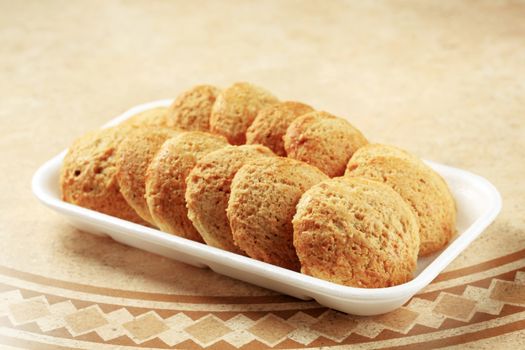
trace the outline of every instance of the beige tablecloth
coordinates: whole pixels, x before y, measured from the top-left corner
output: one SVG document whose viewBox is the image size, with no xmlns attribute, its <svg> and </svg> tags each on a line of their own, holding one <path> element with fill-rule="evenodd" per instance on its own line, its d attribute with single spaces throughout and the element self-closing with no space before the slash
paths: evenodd
<svg viewBox="0 0 525 350">
<path fill-rule="evenodd" d="M 358 348 L 404 347 L 409 349 L 448 346 L 483 348 L 524 348 L 525 342 L 525 1 L 356 1 L 352 2 L 292 1 L 186 1 L 0 1 L 0 187 L 0 347 L 51 349 L 90 348 L 98 349 L 125 348 L 296 348 L 353 344 Z M 429 286 L 396 312 L 377 317 L 356 317 L 335 312 L 310 301 L 302 301 L 200 269 L 192 267 L 78 231 L 67 224 L 63 218 L 40 205 L 30 191 L 30 178 L 40 164 L 69 145 L 74 138 L 99 125 L 131 106 L 156 99 L 169 98 L 200 82 L 225 86 L 244 79 L 268 88 L 283 100 L 298 100 L 349 119 L 371 140 L 399 145 L 421 156 L 478 173 L 493 182 L 503 195 L 504 207 L 498 219 Z"/>
</svg>

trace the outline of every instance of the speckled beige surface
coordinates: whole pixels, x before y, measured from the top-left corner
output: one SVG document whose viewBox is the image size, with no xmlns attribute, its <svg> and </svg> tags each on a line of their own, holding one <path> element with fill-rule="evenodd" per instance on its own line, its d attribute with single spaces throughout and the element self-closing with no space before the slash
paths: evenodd
<svg viewBox="0 0 525 350">
<path fill-rule="evenodd" d="M 523 270 L 525 260 L 525 185 L 525 1 L 431 1 L 361 2 L 271 1 L 257 2 L 79 1 L 4 1 L 0 2 L 0 151 L 1 155 L 0 260 L 2 283 L 34 292 L 23 292 L 19 297 L 34 304 L 28 309 L 22 309 L 7 287 L 0 289 L 0 341 L 23 349 L 37 345 L 27 342 L 43 342 L 72 348 L 93 341 L 157 347 L 175 344 L 202 346 L 272 346 L 291 347 L 333 345 L 359 341 L 370 323 L 387 325 L 381 340 L 397 333 L 400 337 L 360 345 L 364 347 L 394 346 L 443 338 L 439 346 L 470 342 L 469 346 L 515 348 L 524 344 L 523 331 L 523 274 L 501 277 L 503 266 L 486 261 L 513 261 L 513 269 Z M 158 312 L 156 318 L 142 316 L 154 307 L 141 292 L 212 299 L 217 297 L 284 298 L 269 291 L 117 244 L 107 239 L 94 237 L 73 229 L 64 219 L 38 204 L 30 192 L 30 177 L 40 164 L 70 144 L 77 136 L 97 127 L 129 107 L 146 101 L 174 97 L 194 84 L 206 83 L 225 87 L 236 81 L 249 81 L 268 89 L 281 99 L 303 101 L 318 109 L 346 117 L 373 142 L 394 143 L 423 157 L 466 169 L 490 179 L 502 193 L 504 206 L 496 222 L 457 259 L 443 276 L 464 276 L 435 282 L 420 298 L 393 316 L 370 321 L 354 320 L 326 311 L 282 314 L 283 304 L 253 304 L 259 318 L 237 313 L 241 304 L 231 303 L 224 307 L 231 315 L 215 314 L 196 302 L 201 314 L 191 314 L 195 323 L 183 331 L 189 337 L 178 343 L 155 320 L 167 327 L 169 315 Z M 39 323 L 24 323 L 21 310 L 33 310 L 33 317 L 46 317 L 73 299 L 75 309 L 95 310 L 85 300 L 95 301 L 103 314 L 86 319 L 113 321 L 110 306 L 118 300 L 92 300 L 79 292 L 83 285 L 97 286 L 99 295 L 108 288 L 128 291 L 144 309 L 135 309 L 127 322 L 124 316 L 121 328 L 128 340 L 113 338 L 95 322 L 96 332 L 81 331 L 73 314 L 63 311 L 69 325 L 53 331 Z M 434 328 L 428 317 L 445 313 L 441 304 L 453 305 L 452 294 L 473 301 L 479 313 L 467 309 Z M 476 282 L 469 266 L 489 267 L 493 277 L 515 282 L 514 299 L 503 298 L 497 282 Z M 391 322 L 410 318 L 417 308 L 422 326 L 404 328 Z M 36 288 L 46 277 L 76 293 Z M 468 288 L 449 286 L 444 295 L 429 297 L 437 287 L 455 281 Z M 147 334 L 130 332 L 139 320 L 158 332 Z M 40 294 L 61 295 L 68 300 L 48 297 L 41 309 Z M 212 338 L 199 334 L 199 327 L 216 330 Z M 421 311 L 429 300 L 437 304 L 428 315 Z M 494 303 L 498 297 L 511 305 L 498 309 Z M 241 324 L 247 326 L 253 339 L 244 337 Z M 491 290 L 487 304 L 483 298 L 482 288 Z M 285 299 L 300 308 L 309 303 Z M 325 321 L 339 326 L 326 329 Z M 468 334 L 457 340 L 453 334 Z"/>
</svg>

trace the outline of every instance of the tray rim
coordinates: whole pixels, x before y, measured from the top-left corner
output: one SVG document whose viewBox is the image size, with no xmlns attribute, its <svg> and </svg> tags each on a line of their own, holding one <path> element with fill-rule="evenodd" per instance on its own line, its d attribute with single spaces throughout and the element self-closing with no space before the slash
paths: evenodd
<svg viewBox="0 0 525 350">
<path fill-rule="evenodd" d="M 341 285 L 280 267 L 173 235 L 101 213 L 62 201 L 59 197 L 53 195 L 46 185 L 50 173 L 59 168 L 67 148 L 39 167 L 33 176 L 31 185 L 33 193 L 42 203 L 61 214 L 70 215 L 86 220 L 92 220 L 111 230 L 116 229 L 124 230 L 128 234 L 134 234 L 136 239 L 166 246 L 171 249 L 178 246 L 179 250 L 186 249 L 197 259 L 207 261 L 219 259 L 221 264 L 234 268 L 240 265 L 244 266 L 243 271 L 249 268 L 254 268 L 259 276 L 275 280 L 280 283 L 292 284 L 294 287 L 339 299 L 367 302 L 397 300 L 410 297 L 426 286 L 436 277 L 492 223 L 501 210 L 502 204 L 501 196 L 497 189 L 487 179 L 462 169 L 453 167 L 427 160 L 423 160 L 437 172 L 451 172 L 470 180 L 472 187 L 484 192 L 491 200 L 491 204 L 484 214 L 478 218 L 452 242 L 444 249 L 412 280 L 396 286 L 381 288 L 360 288 Z M 171 105 L 172 99 L 163 99 L 134 106 L 102 126 L 104 128 L 116 125 L 138 113 L 156 107 L 165 107 Z M 200 257 L 194 256 L 199 253 Z"/>
</svg>

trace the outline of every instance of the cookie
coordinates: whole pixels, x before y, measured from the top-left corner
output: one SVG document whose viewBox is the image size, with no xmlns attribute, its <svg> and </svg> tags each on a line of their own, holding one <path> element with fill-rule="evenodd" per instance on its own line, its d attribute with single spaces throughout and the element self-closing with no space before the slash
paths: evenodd
<svg viewBox="0 0 525 350">
<path fill-rule="evenodd" d="M 170 107 L 168 113 L 170 119 L 182 130 L 197 131 L 209 131 L 210 127 L 210 117 L 212 108 L 220 91 L 220 89 L 210 85 L 198 85 L 185 92 L 178 96 Z"/>
<path fill-rule="evenodd" d="M 394 146 L 375 143 L 371 144 L 367 144 L 354 153 L 351 159 L 354 162 L 364 162 L 379 156 L 400 158 L 417 162 L 417 163 L 421 163 L 418 157 L 404 150 Z"/>
<path fill-rule="evenodd" d="M 453 197 L 446 183 L 438 174 L 416 157 L 392 146 L 378 145 L 370 145 L 362 148 L 355 153 L 348 164 L 345 175 L 363 177 L 383 182 L 391 187 L 401 195 L 411 206 L 418 217 L 420 228 L 420 247 L 419 256 L 425 256 L 431 254 L 443 248 L 450 240 L 456 231 L 456 209 Z"/>
<path fill-rule="evenodd" d="M 186 178 L 195 165 L 198 159 L 210 152 L 229 145 L 224 137 L 202 132 L 195 131 L 191 132 L 183 132 L 179 135 L 167 140 L 161 147 L 151 162 L 146 173 L 146 199 L 150 213 L 157 227 L 166 232 L 197 241 L 203 242 L 202 238 L 188 218 L 185 198 L 186 184 Z"/>
<path fill-rule="evenodd" d="M 157 107 L 139 113 L 122 122 L 122 126 L 145 127 L 165 127 L 174 129 L 178 129 L 178 127 L 173 119 L 168 116 L 168 107 Z"/>
<path fill-rule="evenodd" d="M 344 174 L 345 168 L 350 158 L 356 150 L 368 143 L 368 142 L 361 132 L 355 128 L 347 121 L 341 118 L 338 118 L 326 112 L 312 112 L 299 117 L 292 121 L 285 134 L 284 141 L 285 149 L 288 157 L 300 160 L 317 167 L 331 177 L 340 176 Z"/>
<path fill-rule="evenodd" d="M 120 191 L 116 176 L 116 150 L 127 134 L 127 128 L 113 127 L 87 133 L 75 141 L 69 149 L 63 161 L 60 176 L 60 186 L 63 200 L 76 205 L 140 224 L 146 224 L 126 201 Z"/>
<path fill-rule="evenodd" d="M 399 194 L 386 185 L 371 180 L 359 178 L 340 177 L 321 182 L 304 193 L 297 206 L 297 211 L 293 219 L 294 236 L 293 242 L 301 264 L 301 272 L 316 277 L 347 286 L 371 288 L 389 287 L 410 281 L 417 266 L 419 242 L 417 219 L 409 205 L 403 200 Z"/>
<path fill-rule="evenodd" d="M 292 219 L 296 211 L 296 205 L 303 193 L 312 186 L 328 178 L 325 174 L 315 167 L 293 159 L 281 157 L 266 157 L 249 162 L 238 171 L 233 180 L 227 211 L 234 241 L 248 256 L 271 264 L 298 271 L 300 266 L 293 244 L 293 234 Z"/>
<path fill-rule="evenodd" d="M 211 132 L 225 136 L 232 145 L 240 145 L 246 143 L 246 132 L 260 110 L 265 107 L 278 102 L 277 98 L 264 89 L 248 83 L 241 82 L 234 84 L 221 92 L 218 96 L 212 109 L 210 120 L 210 128 Z"/>
<path fill-rule="evenodd" d="M 288 127 L 293 120 L 300 116 L 313 111 L 313 108 L 300 102 L 287 101 L 268 106 L 259 111 L 256 118 L 247 130 L 246 135 L 246 144 L 261 144 L 271 149 L 276 154 L 280 156 L 286 156 L 284 145 L 283 137 Z"/>
<path fill-rule="evenodd" d="M 207 244 L 216 247 L 237 253 L 244 253 L 234 243 L 226 212 L 232 179 L 238 170 L 248 161 L 274 155 L 268 148 L 258 145 L 244 145 L 242 146 L 227 146 L 206 155 L 199 160 L 186 179 L 187 188 L 185 196 L 189 218 L 201 236 Z"/>
<path fill-rule="evenodd" d="M 117 179 L 120 186 L 121 192 L 128 203 L 143 219 L 152 224 L 155 224 L 150 214 L 145 197 L 145 185 L 146 171 L 151 161 L 164 142 L 168 139 L 179 134 L 170 128 L 149 127 L 130 129 L 127 136 L 119 146 L 117 152 L 116 162 L 117 170 Z"/>
</svg>

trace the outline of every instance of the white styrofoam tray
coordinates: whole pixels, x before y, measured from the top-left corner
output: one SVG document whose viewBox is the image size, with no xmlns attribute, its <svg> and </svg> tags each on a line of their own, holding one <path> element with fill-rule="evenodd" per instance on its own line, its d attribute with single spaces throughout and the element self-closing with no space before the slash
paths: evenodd
<svg viewBox="0 0 525 350">
<path fill-rule="evenodd" d="M 59 186 L 59 174 L 63 158 L 67 151 L 65 150 L 39 167 L 32 180 L 32 189 L 37 198 L 44 204 L 65 216 L 73 225 L 82 230 L 96 234 L 108 235 L 118 242 L 203 268 L 208 267 L 216 272 L 305 300 L 314 299 L 322 305 L 345 312 L 360 315 L 374 315 L 388 312 L 401 306 L 415 294 L 427 285 L 480 234 L 495 218 L 501 210 L 501 198 L 495 187 L 485 179 L 466 171 L 428 161 L 426 162 L 446 180 L 456 200 L 458 212 L 457 219 L 458 235 L 441 252 L 418 260 L 418 266 L 414 279 L 406 283 L 394 287 L 369 289 L 343 286 L 269 264 L 179 237 L 74 205 L 61 200 Z M 104 127 L 113 126 L 142 111 L 156 107 L 169 105 L 172 100 L 161 100 L 134 107 L 108 123 Z"/>
</svg>

